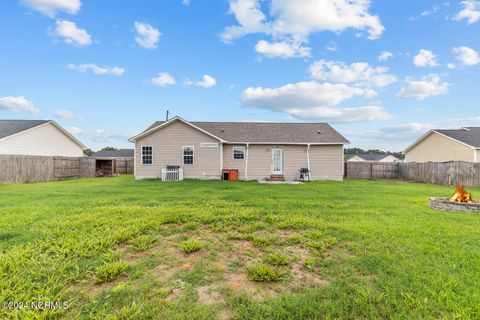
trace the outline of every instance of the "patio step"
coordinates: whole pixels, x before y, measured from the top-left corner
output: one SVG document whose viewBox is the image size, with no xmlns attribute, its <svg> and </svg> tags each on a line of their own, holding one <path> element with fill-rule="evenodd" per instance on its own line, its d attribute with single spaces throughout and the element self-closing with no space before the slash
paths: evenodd
<svg viewBox="0 0 480 320">
<path fill-rule="evenodd" d="M 269 181 L 285 181 L 285 179 L 284 175 L 271 175 L 270 178 L 266 179 Z"/>
</svg>

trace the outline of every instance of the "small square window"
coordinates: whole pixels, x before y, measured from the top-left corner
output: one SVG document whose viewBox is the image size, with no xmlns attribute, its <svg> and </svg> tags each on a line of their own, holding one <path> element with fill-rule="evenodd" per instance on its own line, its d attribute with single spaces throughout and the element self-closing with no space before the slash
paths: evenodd
<svg viewBox="0 0 480 320">
<path fill-rule="evenodd" d="M 145 165 L 149 165 L 153 163 L 153 150 L 152 146 L 142 146 L 142 164 Z"/>
<path fill-rule="evenodd" d="M 243 147 L 233 147 L 232 149 L 233 155 L 233 159 L 236 160 L 244 160 L 245 158 L 245 148 Z"/>
<path fill-rule="evenodd" d="M 183 149 L 183 165 L 193 165 L 194 163 L 194 147 L 192 146 L 184 146 Z"/>
</svg>

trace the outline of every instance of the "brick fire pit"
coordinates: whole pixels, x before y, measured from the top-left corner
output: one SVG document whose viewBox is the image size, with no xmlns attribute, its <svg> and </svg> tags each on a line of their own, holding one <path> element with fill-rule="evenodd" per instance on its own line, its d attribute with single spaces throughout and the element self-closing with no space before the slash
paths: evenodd
<svg viewBox="0 0 480 320">
<path fill-rule="evenodd" d="M 480 201 L 473 201 L 470 203 L 450 202 L 448 198 L 429 198 L 429 207 L 435 210 L 445 211 L 464 212 L 473 212 L 480 213 Z"/>
</svg>

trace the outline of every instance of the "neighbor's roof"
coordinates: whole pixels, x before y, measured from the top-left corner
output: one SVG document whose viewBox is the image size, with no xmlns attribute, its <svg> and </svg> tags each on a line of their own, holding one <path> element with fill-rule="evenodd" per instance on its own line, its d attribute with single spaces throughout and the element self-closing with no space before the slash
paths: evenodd
<svg viewBox="0 0 480 320">
<path fill-rule="evenodd" d="M 187 122 L 190 124 L 205 131 L 210 134 L 228 143 L 293 143 L 346 144 L 350 142 L 328 124 L 324 123 L 279 123 L 257 122 Z M 164 121 L 157 121 L 137 137 L 141 136 L 145 133 L 158 127 L 166 123 Z M 170 122 L 176 119 L 186 122 L 186 121 L 178 117 L 168 120 Z"/>
<path fill-rule="evenodd" d="M 80 142 L 80 141 L 67 131 L 61 126 L 53 120 L 0 120 L 0 140 L 22 132 L 39 126 L 47 123 L 51 123 L 53 125 L 65 135 L 73 141 L 78 145 L 84 149 L 87 147 Z"/>
<path fill-rule="evenodd" d="M 348 154 L 346 155 L 347 159 L 350 159 L 356 156 L 357 156 L 365 160 L 366 161 L 378 161 L 383 159 L 389 156 L 388 154 Z"/>
<path fill-rule="evenodd" d="M 10 136 L 15 134 L 35 127 L 43 124 L 49 122 L 49 120 L 0 120 L 0 139 Z"/>
<path fill-rule="evenodd" d="M 475 148 L 480 148 L 480 127 L 467 127 L 457 130 L 433 130 L 456 140 Z"/>
<path fill-rule="evenodd" d="M 480 149 L 480 127 L 464 127 L 459 129 L 434 129 L 429 131 L 424 135 L 412 144 L 406 149 L 405 149 L 404 153 L 410 150 L 422 141 L 432 133 L 437 133 L 459 142 L 472 148 Z"/>
<path fill-rule="evenodd" d="M 116 158 L 129 158 L 129 157 L 133 158 L 134 156 L 134 149 L 118 149 L 120 150 L 108 151 L 99 151 L 94 153 L 93 156 L 94 157 Z"/>
</svg>

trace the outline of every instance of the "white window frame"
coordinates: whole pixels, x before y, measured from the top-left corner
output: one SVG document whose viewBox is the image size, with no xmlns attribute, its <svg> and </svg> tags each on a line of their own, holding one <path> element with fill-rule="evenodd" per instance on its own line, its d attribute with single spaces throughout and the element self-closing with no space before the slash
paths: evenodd
<svg viewBox="0 0 480 320">
<path fill-rule="evenodd" d="M 195 147 L 193 146 L 182 146 L 182 165 L 187 166 L 194 165 L 195 161 Z M 185 158 L 184 152 L 185 148 L 191 148 L 193 153 L 192 156 L 192 163 L 190 164 L 185 164 L 184 160 L 185 160 L 184 156 Z"/>
<path fill-rule="evenodd" d="M 243 161 L 245 160 L 246 154 L 245 147 L 239 146 L 234 146 L 236 147 L 232 147 L 232 160 L 239 161 Z M 234 157 L 235 153 L 235 150 L 239 150 L 240 148 L 243 152 L 243 158 L 241 159 L 237 159 Z"/>
<path fill-rule="evenodd" d="M 141 164 L 144 165 L 148 166 L 153 165 L 153 146 L 151 145 L 142 145 L 141 148 Z M 151 162 L 150 164 L 144 163 L 144 159 L 143 150 L 144 147 L 150 147 L 151 149 Z"/>
</svg>

